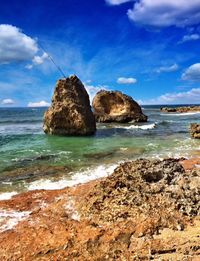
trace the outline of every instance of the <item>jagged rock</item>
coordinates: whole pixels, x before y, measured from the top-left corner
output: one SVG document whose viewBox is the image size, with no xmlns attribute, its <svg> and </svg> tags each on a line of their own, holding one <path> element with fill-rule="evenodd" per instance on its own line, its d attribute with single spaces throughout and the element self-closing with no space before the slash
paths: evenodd
<svg viewBox="0 0 200 261">
<path fill-rule="evenodd" d="M 192 137 L 198 139 L 200 139 L 200 124 L 192 123 L 190 126 L 190 132 Z"/>
<path fill-rule="evenodd" d="M 123 123 L 132 121 L 139 122 L 146 122 L 147 120 L 147 116 L 143 114 L 140 106 L 131 97 L 124 94 L 118 91 L 107 91 L 103 90 L 99 92 L 98 92 L 94 98 L 92 103 L 94 110 L 94 112 L 97 122 L 121 122 Z"/>
<path fill-rule="evenodd" d="M 200 172 L 198 168 L 188 172 L 184 170 L 176 159 L 157 160 L 153 161 L 142 159 L 130 162 L 126 162 L 117 167 L 112 175 L 89 183 L 59 190 L 41 190 L 31 191 L 13 196 L 10 200 L 0 200 L 1 217 L 0 222 L 0 256 L 0 260 L 59 260 L 86 260 L 190 260 L 199 260 L 200 254 Z"/>
<path fill-rule="evenodd" d="M 52 104 L 50 108 L 45 112 L 43 129 L 45 133 L 49 134 L 66 135 L 91 135 L 95 133 L 96 129 L 95 117 L 92 112 L 91 108 L 88 94 L 84 86 L 76 75 L 63 79 L 58 80 L 56 86 L 52 100 Z"/>
<path fill-rule="evenodd" d="M 124 215 L 128 218 L 136 218 L 138 211 L 146 215 L 150 215 L 159 209 L 165 212 L 165 208 L 171 208 L 172 213 L 175 213 L 175 209 L 184 215 L 191 216 L 195 216 L 200 214 L 200 172 L 186 173 L 182 165 L 175 159 L 155 160 L 139 159 L 131 162 L 126 162 L 117 167 L 112 175 L 103 180 L 96 185 L 93 191 L 91 191 L 87 199 L 88 204 L 84 206 L 86 215 L 98 220 L 98 222 L 115 222 L 123 219 Z"/>
<path fill-rule="evenodd" d="M 160 110 L 163 112 L 168 112 L 172 113 L 175 112 L 180 113 L 195 112 L 200 112 L 200 106 L 183 106 L 181 107 L 162 107 Z"/>
</svg>

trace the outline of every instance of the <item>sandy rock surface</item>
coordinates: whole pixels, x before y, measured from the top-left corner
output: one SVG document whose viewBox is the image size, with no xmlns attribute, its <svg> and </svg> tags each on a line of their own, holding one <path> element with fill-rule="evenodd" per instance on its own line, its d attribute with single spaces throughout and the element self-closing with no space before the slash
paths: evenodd
<svg viewBox="0 0 200 261">
<path fill-rule="evenodd" d="M 5 218 L 0 220 L 1 231 L 0 236 L 0 260 L 151 260 L 200 260 L 200 215 L 199 196 L 200 173 L 198 168 L 186 171 L 182 166 L 190 166 L 189 162 L 181 164 L 177 160 L 171 159 L 160 161 L 152 161 L 142 159 L 131 162 L 126 162 L 117 167 L 111 176 L 85 184 L 70 188 L 54 191 L 47 191 L 43 190 L 33 191 L 14 196 L 11 200 L 0 201 L 0 208 Z M 20 213 L 24 213 L 16 221 L 11 220 Z"/>
</svg>

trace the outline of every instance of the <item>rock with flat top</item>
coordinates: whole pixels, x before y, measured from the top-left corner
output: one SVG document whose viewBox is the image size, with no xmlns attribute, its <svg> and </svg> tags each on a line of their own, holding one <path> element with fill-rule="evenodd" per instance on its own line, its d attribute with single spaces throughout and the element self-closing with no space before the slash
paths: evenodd
<svg viewBox="0 0 200 261">
<path fill-rule="evenodd" d="M 138 122 L 146 122 L 147 120 L 147 116 L 143 114 L 142 110 L 138 103 L 133 100 L 130 96 L 126 95 L 121 92 L 117 91 L 107 91 L 103 90 L 99 92 L 98 92 L 94 98 L 92 103 L 94 110 L 95 117 L 97 122 L 117 122 L 126 123 L 131 121 Z"/>
<path fill-rule="evenodd" d="M 74 75 L 67 78 L 62 79 L 58 80 L 55 89 L 54 94 L 52 98 L 52 104 L 49 108 L 44 115 L 44 122 L 43 129 L 46 134 L 65 135 L 91 135 L 95 133 L 96 129 L 96 125 L 95 118 L 92 112 L 89 99 L 89 96 L 84 86 L 77 76 Z"/>
</svg>

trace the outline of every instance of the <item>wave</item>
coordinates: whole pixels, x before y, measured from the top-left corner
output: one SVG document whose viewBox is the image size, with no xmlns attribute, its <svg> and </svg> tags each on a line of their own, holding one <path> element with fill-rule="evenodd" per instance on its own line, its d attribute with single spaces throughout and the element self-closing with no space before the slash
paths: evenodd
<svg viewBox="0 0 200 261">
<path fill-rule="evenodd" d="M 13 196 L 19 194 L 17 192 L 13 191 L 14 192 L 9 192 L 1 193 L 0 196 L 0 201 L 3 200 L 8 200 L 12 198 Z"/>
<path fill-rule="evenodd" d="M 0 217 L 2 222 L 1 223 L 0 228 L 0 232 L 4 232 L 4 231 L 12 229 L 20 222 L 26 219 L 30 214 L 30 212 L 28 211 L 19 211 L 21 212 L 10 210 L 0 210 Z"/>
<path fill-rule="evenodd" d="M 0 124 L 20 124 L 29 123 L 27 124 L 36 123 L 42 123 L 42 120 L 40 119 L 34 119 L 30 120 L 32 119 L 20 120 L 16 119 L 18 120 L 0 120 Z"/>
<path fill-rule="evenodd" d="M 122 128 L 129 129 L 140 129 L 145 130 L 154 129 L 156 126 L 156 124 L 154 123 L 150 124 L 140 125 L 133 125 L 125 127 Z"/>
<path fill-rule="evenodd" d="M 164 116 L 186 116 L 200 114 L 200 112 L 187 112 L 185 113 L 162 113 L 159 115 Z"/>
<path fill-rule="evenodd" d="M 29 185 L 27 187 L 28 190 L 37 190 L 44 189 L 49 190 L 62 189 L 66 187 L 72 187 L 72 186 L 84 183 L 104 177 L 105 177 L 112 174 L 114 170 L 117 166 L 117 164 L 116 164 L 108 166 L 109 165 L 101 165 L 93 169 L 90 168 L 84 171 L 80 171 L 73 174 L 71 178 L 65 178 L 58 181 L 46 180 L 42 179 L 42 180 L 35 181 L 33 182 Z"/>
</svg>

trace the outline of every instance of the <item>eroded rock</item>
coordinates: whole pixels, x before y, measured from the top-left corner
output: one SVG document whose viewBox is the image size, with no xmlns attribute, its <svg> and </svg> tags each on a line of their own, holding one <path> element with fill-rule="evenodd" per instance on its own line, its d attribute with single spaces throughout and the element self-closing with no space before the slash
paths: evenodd
<svg viewBox="0 0 200 261">
<path fill-rule="evenodd" d="M 194 123 L 193 122 L 190 126 L 190 132 L 192 137 L 198 139 L 200 139 L 200 124 Z"/>
<path fill-rule="evenodd" d="M 99 92 L 98 92 L 94 98 L 92 103 L 94 110 L 94 112 L 97 122 L 121 122 L 123 123 L 132 121 L 139 122 L 146 122 L 147 120 L 147 116 L 143 114 L 141 108 L 138 103 L 134 101 L 131 97 L 122 93 L 118 91 L 107 91 L 103 90 Z"/>
<path fill-rule="evenodd" d="M 96 129 L 95 117 L 92 112 L 91 108 L 88 94 L 84 86 L 76 75 L 63 79 L 58 80 L 56 86 L 52 100 L 52 104 L 50 108 L 45 112 L 44 119 L 44 124 L 43 128 L 44 132 L 48 134 L 65 135 L 91 135 L 95 133 Z"/>
<path fill-rule="evenodd" d="M 62 190 L 53 190 L 49 191 L 43 190 L 31 191 L 17 195 L 9 200 L 0 201 L 0 208 L 4 216 L 11 213 L 29 212 L 28 216 L 14 224 L 13 228 L 0 233 L 0 256 L 5 260 L 59 260 L 176 260 L 199 260 L 200 254 L 200 222 L 199 217 L 200 173 L 198 169 L 188 172 L 184 170 L 177 160 L 169 159 L 162 161 L 157 160 L 153 161 L 142 159 L 124 163 L 117 167 L 111 176 L 71 188 L 66 188 Z M 3 220 L 8 223 L 13 216 Z"/>
<path fill-rule="evenodd" d="M 175 112 L 180 113 L 196 112 L 200 112 L 200 106 L 183 106 L 179 107 L 163 107 L 160 109 L 162 112 L 177 113 Z"/>
</svg>

